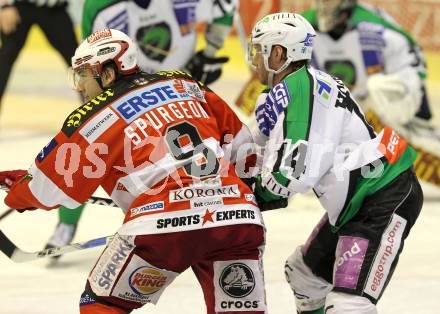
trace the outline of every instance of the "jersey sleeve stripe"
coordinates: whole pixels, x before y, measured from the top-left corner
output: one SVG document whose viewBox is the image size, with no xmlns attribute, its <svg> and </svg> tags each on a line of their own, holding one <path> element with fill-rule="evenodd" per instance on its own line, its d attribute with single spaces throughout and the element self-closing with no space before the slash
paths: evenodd
<svg viewBox="0 0 440 314">
<path fill-rule="evenodd" d="M 35 165 L 28 171 L 33 177 L 29 184 L 29 188 L 33 195 L 39 202 L 45 206 L 49 207 L 53 207 L 58 205 L 62 205 L 68 208 L 78 208 L 81 204 L 70 197 L 66 194 L 54 183 Z"/>
</svg>

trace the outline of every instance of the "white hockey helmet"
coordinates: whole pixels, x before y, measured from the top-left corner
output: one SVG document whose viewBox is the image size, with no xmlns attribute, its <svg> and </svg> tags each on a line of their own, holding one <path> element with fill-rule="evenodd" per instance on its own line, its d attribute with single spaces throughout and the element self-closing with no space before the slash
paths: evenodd
<svg viewBox="0 0 440 314">
<path fill-rule="evenodd" d="M 104 65 L 113 61 L 119 74 L 124 75 L 135 73 L 139 70 L 137 63 L 137 48 L 131 39 L 124 33 L 118 30 L 105 28 L 106 29 L 99 30 L 93 33 L 84 40 L 76 50 L 75 54 L 72 58 L 72 68 L 74 73 L 78 73 L 82 69 L 87 68 L 91 69 L 95 77 L 100 77 Z"/>
<path fill-rule="evenodd" d="M 309 22 L 303 16 L 293 13 L 281 12 L 279 13 L 269 14 L 256 23 L 251 33 L 251 40 L 248 51 L 248 61 L 252 66 L 252 59 L 255 53 L 255 46 L 260 45 L 265 67 L 269 74 L 269 85 L 271 85 L 274 75 L 286 69 L 288 65 L 294 62 L 302 60 L 310 60 L 312 55 L 313 39 L 316 35 L 315 31 Z M 286 62 L 277 70 L 271 69 L 268 62 L 272 49 L 276 44 L 286 48 Z"/>
<path fill-rule="evenodd" d="M 356 6 L 357 0 L 316 0 L 316 4 L 318 23 L 318 27 L 321 32 L 329 32 L 335 27 L 338 22 L 340 18 L 341 13 L 345 11 L 350 10 Z"/>
</svg>

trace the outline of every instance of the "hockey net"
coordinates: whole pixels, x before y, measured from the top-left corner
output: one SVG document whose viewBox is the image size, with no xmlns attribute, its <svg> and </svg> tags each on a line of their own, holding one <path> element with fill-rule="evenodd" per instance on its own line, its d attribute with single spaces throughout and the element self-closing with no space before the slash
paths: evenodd
<svg viewBox="0 0 440 314">
<path fill-rule="evenodd" d="M 440 14 L 440 0 L 364 0 L 359 2 L 369 4 L 383 9 L 393 17 L 405 30 L 409 31 L 420 45 L 426 50 L 431 50 L 435 51 L 440 49 Z M 260 18 L 271 12 L 281 11 L 296 12 L 300 13 L 312 6 L 313 1 L 307 0 L 275 0 L 271 1 L 259 0 L 249 0 L 240 2 L 240 11 L 246 31 L 249 33 L 253 24 Z"/>
</svg>

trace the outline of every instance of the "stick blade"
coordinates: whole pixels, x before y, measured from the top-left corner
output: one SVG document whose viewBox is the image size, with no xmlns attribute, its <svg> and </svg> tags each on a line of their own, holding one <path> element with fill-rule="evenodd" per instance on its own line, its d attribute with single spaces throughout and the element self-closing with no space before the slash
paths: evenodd
<svg viewBox="0 0 440 314">
<path fill-rule="evenodd" d="M 28 252 L 24 251 L 19 248 L 0 230 L 0 250 L 9 258 L 16 263 L 20 263 L 48 257 L 53 257 L 64 254 L 85 249 L 89 249 L 101 246 L 108 245 L 114 236 L 110 236 L 102 237 L 83 242 L 66 245 L 66 246 L 50 248 L 39 251 L 33 252 Z"/>
<path fill-rule="evenodd" d="M 0 230 L 0 249 L 8 258 L 12 258 L 12 257 L 14 253 L 17 249 L 17 247 L 8 239 L 4 233 Z"/>
</svg>

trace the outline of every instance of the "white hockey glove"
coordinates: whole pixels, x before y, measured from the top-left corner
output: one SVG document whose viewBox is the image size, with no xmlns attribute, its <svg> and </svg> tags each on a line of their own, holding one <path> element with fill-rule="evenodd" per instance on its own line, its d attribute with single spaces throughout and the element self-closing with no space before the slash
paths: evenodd
<svg viewBox="0 0 440 314">
<path fill-rule="evenodd" d="M 368 109 L 372 109 L 374 111 L 387 123 L 391 126 L 396 125 L 401 125 L 406 123 L 413 118 L 419 107 L 421 102 L 421 89 L 417 87 L 410 89 L 398 74 L 382 74 L 380 73 L 370 76 L 367 82 L 367 86 L 370 98 L 367 100 L 365 104 Z M 417 85 L 419 81 L 417 82 L 408 82 L 409 86 Z"/>
<path fill-rule="evenodd" d="M 201 51 L 197 52 L 186 65 L 185 69 L 196 79 L 207 85 L 212 83 L 217 80 L 220 76 L 222 72 L 222 67 L 224 63 L 228 62 L 229 57 L 211 57 L 206 55 L 202 49 Z"/>
</svg>

